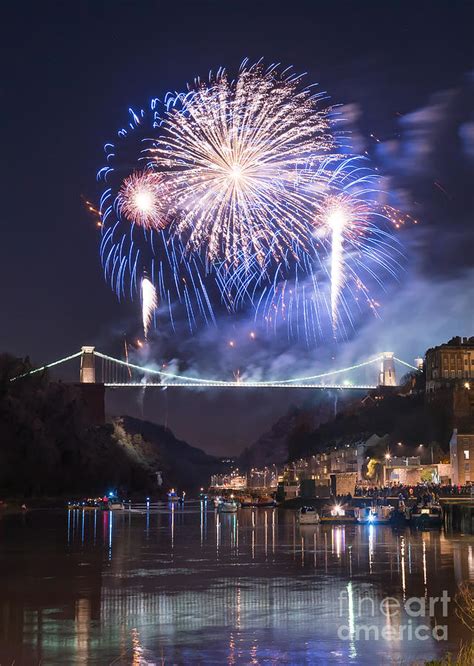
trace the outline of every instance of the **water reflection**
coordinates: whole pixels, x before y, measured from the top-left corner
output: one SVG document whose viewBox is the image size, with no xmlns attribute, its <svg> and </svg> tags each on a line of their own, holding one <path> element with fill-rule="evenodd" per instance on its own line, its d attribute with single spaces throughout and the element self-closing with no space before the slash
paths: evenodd
<svg viewBox="0 0 474 666">
<path fill-rule="evenodd" d="M 173 505 L 140 513 L 85 511 L 31 513 L 27 521 L 14 517 L 1 521 L 0 566 L 8 575 L 1 589 L 0 662 L 64 664 L 226 663 L 327 663 L 378 664 L 434 657 L 455 646 L 465 631 L 455 620 L 453 607 L 447 620 L 449 642 L 437 642 L 431 635 L 422 641 L 399 636 L 406 613 L 384 613 L 385 598 L 392 597 L 391 605 L 416 597 L 428 599 L 446 589 L 452 597 L 459 582 L 474 579 L 474 537 L 431 532 L 394 531 L 388 526 L 323 525 L 299 527 L 293 513 L 271 509 L 241 510 L 236 514 L 217 514 L 206 502 L 186 503 L 185 507 Z M 361 640 L 358 633 L 362 624 L 393 634 L 392 640 Z M 412 617 L 411 629 L 435 619 Z"/>
</svg>

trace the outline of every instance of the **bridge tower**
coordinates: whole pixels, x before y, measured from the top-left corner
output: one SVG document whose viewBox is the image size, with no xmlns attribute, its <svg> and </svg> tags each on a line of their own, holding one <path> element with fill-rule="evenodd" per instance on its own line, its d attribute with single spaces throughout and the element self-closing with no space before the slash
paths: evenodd
<svg viewBox="0 0 474 666">
<path fill-rule="evenodd" d="M 394 352 L 384 352 L 382 355 L 379 378 L 379 386 L 396 386 L 396 378 L 394 362 Z"/>
<path fill-rule="evenodd" d="M 82 349 L 81 361 L 80 370 L 80 383 L 96 383 L 95 370 L 95 357 L 94 353 L 95 347 L 93 346 L 83 346 Z"/>
</svg>

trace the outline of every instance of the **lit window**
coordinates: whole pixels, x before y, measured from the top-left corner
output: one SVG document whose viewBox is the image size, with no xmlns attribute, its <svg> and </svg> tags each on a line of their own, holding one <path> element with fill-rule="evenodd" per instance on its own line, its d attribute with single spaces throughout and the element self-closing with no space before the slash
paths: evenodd
<svg viewBox="0 0 474 666">
<path fill-rule="evenodd" d="M 470 458 L 470 451 L 468 450 L 464 450 L 464 458 L 465 460 L 469 460 Z"/>
</svg>

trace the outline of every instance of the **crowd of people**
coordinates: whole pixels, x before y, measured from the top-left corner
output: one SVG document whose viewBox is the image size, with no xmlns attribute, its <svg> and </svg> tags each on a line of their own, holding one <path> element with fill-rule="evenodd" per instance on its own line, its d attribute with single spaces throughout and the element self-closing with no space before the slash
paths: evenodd
<svg viewBox="0 0 474 666">
<path fill-rule="evenodd" d="M 366 497 L 374 500 L 383 499 L 390 497 L 396 497 L 401 500 L 408 500 L 413 498 L 422 499 L 429 496 L 435 499 L 442 497 L 471 497 L 474 493 L 474 484 L 468 484 L 463 486 L 450 484 L 442 485 L 431 483 L 421 483 L 416 485 L 391 484 L 390 486 L 378 487 L 357 487 L 355 491 L 355 497 Z"/>
</svg>

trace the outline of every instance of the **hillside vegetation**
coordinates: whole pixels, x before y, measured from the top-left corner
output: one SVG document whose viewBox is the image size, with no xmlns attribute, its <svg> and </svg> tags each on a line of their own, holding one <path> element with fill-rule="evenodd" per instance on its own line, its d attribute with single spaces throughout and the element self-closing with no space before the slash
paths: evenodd
<svg viewBox="0 0 474 666">
<path fill-rule="evenodd" d="M 110 489 L 116 489 L 127 495 L 134 493 L 163 493 L 172 485 L 182 489 L 191 490 L 208 483 L 209 475 L 220 468 L 217 459 L 175 438 L 172 432 L 160 426 L 125 417 L 103 425 L 92 425 L 88 422 L 80 391 L 73 385 L 49 382 L 46 374 L 40 373 L 14 381 L 9 380 L 32 369 L 29 362 L 3 353 L 0 357 L 0 497 L 80 496 L 90 494 L 101 494 Z M 157 471 L 162 471 L 163 488 L 157 487 Z"/>
<path fill-rule="evenodd" d="M 361 394 L 354 398 L 344 396 L 340 399 L 338 415 L 334 416 L 320 407 L 316 415 L 314 410 L 291 407 L 286 415 L 279 419 L 270 431 L 260 438 L 242 454 L 239 463 L 245 469 L 274 463 L 279 464 L 318 453 L 338 444 L 364 440 L 375 434 L 381 437 L 387 435 L 386 441 L 394 443 L 402 442 L 405 446 L 404 454 L 420 455 L 419 444 L 426 444 L 423 455 L 427 455 L 429 445 L 440 455 L 447 451 L 451 430 L 451 420 L 447 409 L 425 403 L 423 384 L 417 381 L 415 390 L 381 394 L 377 399 Z"/>
</svg>

